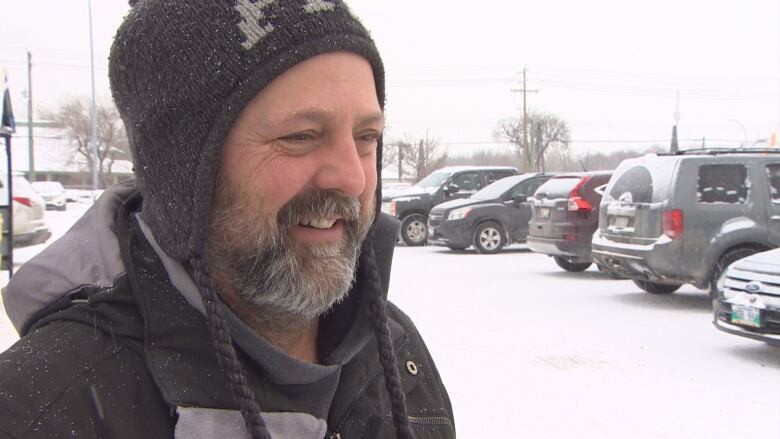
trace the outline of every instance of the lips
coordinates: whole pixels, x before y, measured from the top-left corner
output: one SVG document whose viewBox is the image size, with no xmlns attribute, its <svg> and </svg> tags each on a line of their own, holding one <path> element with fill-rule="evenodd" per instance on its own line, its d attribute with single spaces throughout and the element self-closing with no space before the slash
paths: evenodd
<svg viewBox="0 0 780 439">
<path fill-rule="evenodd" d="M 314 218 L 300 221 L 299 225 L 312 228 L 319 229 L 330 229 L 338 220 L 338 218 Z"/>
</svg>

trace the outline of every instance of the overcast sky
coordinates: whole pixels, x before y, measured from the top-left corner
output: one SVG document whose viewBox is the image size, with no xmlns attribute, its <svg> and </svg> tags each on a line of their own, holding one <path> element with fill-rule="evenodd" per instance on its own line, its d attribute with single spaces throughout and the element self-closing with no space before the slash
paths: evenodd
<svg viewBox="0 0 780 439">
<path fill-rule="evenodd" d="M 388 84 L 388 137 L 433 136 L 455 153 L 494 146 L 493 130 L 500 119 L 519 116 L 522 108 L 521 94 L 511 90 L 521 88 L 521 69 L 528 67 L 528 89 L 539 91 L 528 95 L 528 107 L 558 114 L 570 124 L 575 151 L 602 150 L 668 145 L 678 92 L 680 96 L 680 136 L 684 145 L 700 144 L 704 136 L 708 145 L 752 143 L 780 128 L 780 0 L 657 0 L 651 1 L 607 0 L 493 0 L 471 1 L 354 0 L 349 3 L 372 32 L 386 63 Z M 18 120 L 26 120 L 26 102 L 20 93 L 27 87 L 25 49 L 33 54 L 33 90 L 36 108 L 51 108 L 68 96 L 90 96 L 88 0 L 0 0 L 0 64 L 8 68 Z M 109 100 L 106 61 L 112 37 L 128 8 L 126 0 L 95 0 L 92 5 L 98 97 Z"/>
</svg>

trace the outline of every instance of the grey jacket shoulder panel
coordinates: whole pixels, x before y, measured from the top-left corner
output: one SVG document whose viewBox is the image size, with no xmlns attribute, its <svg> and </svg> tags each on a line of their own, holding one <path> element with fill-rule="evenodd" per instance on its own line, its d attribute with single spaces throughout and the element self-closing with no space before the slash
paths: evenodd
<svg viewBox="0 0 780 439">
<path fill-rule="evenodd" d="M 77 292 L 86 287 L 101 288 L 111 287 L 117 278 L 125 271 L 120 255 L 117 239 L 112 229 L 120 205 L 136 189 L 130 185 L 114 185 L 106 190 L 93 206 L 73 226 L 67 233 L 21 267 L 14 275 L 2 293 L 3 304 L 11 321 L 18 332 L 24 335 L 36 314 L 64 297 Z"/>
</svg>

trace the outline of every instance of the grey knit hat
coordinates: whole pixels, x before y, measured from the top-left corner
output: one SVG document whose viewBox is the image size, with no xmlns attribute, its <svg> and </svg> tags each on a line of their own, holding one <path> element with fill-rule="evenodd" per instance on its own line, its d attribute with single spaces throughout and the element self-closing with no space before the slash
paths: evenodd
<svg viewBox="0 0 780 439">
<path fill-rule="evenodd" d="M 118 31 L 110 53 L 109 74 L 113 96 L 126 127 L 134 159 L 134 171 L 143 199 L 143 216 L 163 250 L 178 261 L 185 261 L 203 253 L 211 197 L 220 163 L 220 148 L 237 116 L 253 97 L 275 78 L 296 64 L 320 54 L 337 51 L 351 51 L 366 58 L 372 66 L 379 103 L 384 108 L 384 70 L 379 54 L 367 31 L 344 3 L 338 0 L 138 0 Z M 376 168 L 381 172 L 381 147 Z"/>
</svg>

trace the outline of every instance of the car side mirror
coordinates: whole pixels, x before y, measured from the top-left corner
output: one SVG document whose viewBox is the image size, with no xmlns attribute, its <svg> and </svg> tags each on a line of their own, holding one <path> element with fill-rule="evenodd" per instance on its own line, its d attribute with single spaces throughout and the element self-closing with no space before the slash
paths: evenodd
<svg viewBox="0 0 780 439">
<path fill-rule="evenodd" d="M 460 191 L 459 185 L 455 184 L 450 184 L 445 187 L 444 191 L 447 196 L 454 194 Z"/>
<path fill-rule="evenodd" d="M 516 207 L 525 202 L 528 200 L 527 196 L 523 195 L 518 195 L 513 198 L 513 205 Z"/>
</svg>

